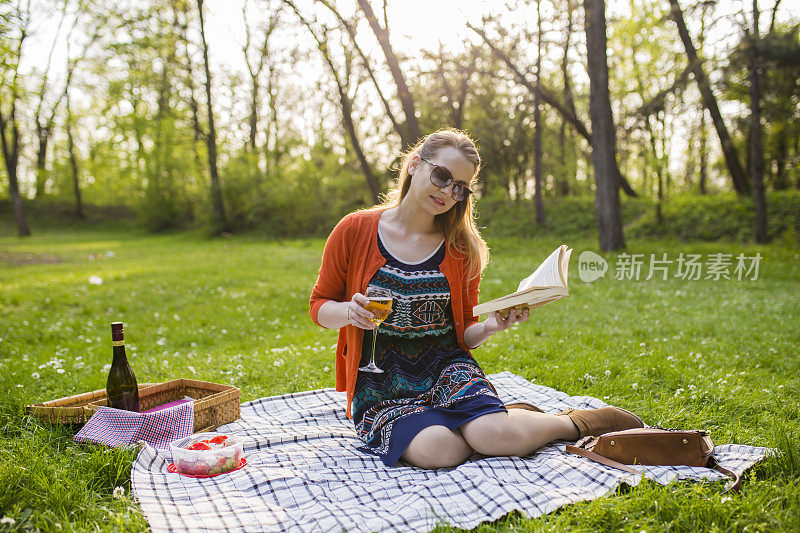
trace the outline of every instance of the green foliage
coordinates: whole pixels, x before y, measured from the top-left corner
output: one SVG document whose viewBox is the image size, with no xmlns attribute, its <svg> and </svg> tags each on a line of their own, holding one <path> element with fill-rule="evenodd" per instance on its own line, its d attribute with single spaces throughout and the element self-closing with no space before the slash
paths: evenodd
<svg viewBox="0 0 800 533">
<path fill-rule="evenodd" d="M 468 90 L 464 106 L 461 128 L 469 132 L 476 141 L 483 160 L 478 186 L 485 193 L 523 199 L 530 198 L 534 191 L 532 170 L 533 164 L 534 110 L 533 95 L 527 88 L 492 77 L 475 76 L 475 70 L 493 72 L 502 69 L 502 63 L 487 50 L 475 49 L 452 56 L 444 55 L 435 59 L 441 63 L 447 79 L 443 82 L 441 72 L 424 72 L 412 79 L 415 102 L 419 109 L 421 126 L 426 133 L 442 128 L 454 126 L 454 116 L 458 110 L 456 99 L 464 82 Z M 575 183 L 580 141 L 567 130 L 562 144 L 559 132 L 564 119 L 542 101 L 540 106 L 541 114 L 543 157 L 543 188 L 555 194 L 563 194 L 564 183 L 574 190 L 581 187 Z M 546 74 L 545 86 L 552 87 L 560 82 L 554 75 Z M 515 61 L 522 50 L 509 51 Z"/>
<path fill-rule="evenodd" d="M 672 196 L 662 204 L 663 223 L 658 224 L 652 202 L 639 198 L 621 198 L 621 206 L 626 235 L 630 237 L 653 237 L 692 241 L 705 241 L 752 242 L 755 222 L 752 199 L 741 199 L 731 193 L 718 195 L 694 196 Z M 547 197 L 545 201 L 547 225 L 537 226 L 533 202 L 511 202 L 498 194 L 478 201 L 479 225 L 487 236 L 526 238 L 537 236 L 554 236 L 562 239 L 571 237 L 590 238 L 596 233 L 594 199 L 590 197 Z M 800 191 L 780 191 L 767 193 L 768 237 L 790 246 L 800 245 Z"/>
<path fill-rule="evenodd" d="M 630 235 L 643 236 L 673 237 L 685 241 L 719 241 L 752 242 L 755 225 L 755 218 L 752 198 L 741 199 L 729 193 L 711 196 L 682 196 L 670 198 L 662 207 L 664 222 L 658 225 L 653 209 L 649 210 L 628 228 Z M 767 230 L 769 239 L 779 239 L 790 245 L 800 245 L 800 191 L 785 191 L 781 192 L 768 192 L 767 197 L 768 225 Z"/>
<path fill-rule="evenodd" d="M 800 25 L 795 24 L 790 26 L 777 26 L 774 31 L 760 36 L 758 51 L 758 62 L 760 70 L 760 100 L 765 162 L 765 184 L 777 190 L 785 189 L 794 184 L 800 185 L 800 167 L 797 163 L 797 154 L 792 158 L 789 154 L 791 143 L 800 136 L 800 82 Z M 749 63 L 752 47 L 747 35 L 743 35 L 731 52 L 723 75 L 725 95 L 728 99 L 750 107 Z M 747 141 L 750 124 L 750 118 L 748 114 L 737 118 L 738 128 L 741 133 L 739 153 L 747 153 Z"/>
<path fill-rule="evenodd" d="M 363 177 L 351 155 L 337 153 L 329 142 L 323 141 L 311 147 L 308 153 L 290 160 L 286 159 L 284 165 L 275 174 L 267 174 L 257 170 L 253 157 L 246 154 L 230 161 L 221 174 L 226 204 L 229 208 L 229 219 L 234 229 L 251 230 L 273 237 L 326 236 L 345 213 L 371 204 Z"/>
<path fill-rule="evenodd" d="M 0 237 L 0 305 L 0 516 L 15 518 L 18 529 L 101 531 L 142 530 L 148 526 L 130 493 L 130 466 L 135 453 L 73 443 L 74 428 L 50 426 L 25 415 L 23 405 L 102 388 L 110 361 L 109 321 L 124 320 L 131 362 L 140 381 L 161 381 L 181 376 L 234 384 L 242 389 L 242 400 L 333 386 L 335 331 L 320 329 L 307 317 L 308 295 L 316 277 L 323 239 L 280 241 L 238 237 L 207 239 L 194 234 L 140 235 L 108 225 L 104 230 L 39 229 L 32 238 Z M 749 471 L 741 494 L 722 494 L 721 484 L 677 483 L 663 488 L 649 483 L 529 521 L 516 513 L 480 527 L 478 531 L 743 530 L 793 530 L 800 519 L 800 454 L 796 422 L 800 414 L 800 335 L 793 325 L 800 314 L 800 301 L 795 297 L 800 270 L 797 251 L 776 245 L 755 246 L 726 243 L 677 243 L 669 240 L 629 239 L 629 252 L 636 253 L 739 253 L 764 256 L 758 280 L 680 280 L 620 281 L 611 275 L 587 285 L 572 270 L 571 297 L 537 310 L 532 321 L 491 338 L 474 354 L 487 373 L 510 371 L 573 395 L 587 394 L 634 411 L 650 424 L 708 429 L 717 444 L 732 442 L 773 447 L 781 452 Z M 527 240 L 490 237 L 494 256 L 482 283 L 481 299 L 497 297 L 515 286 L 555 245 L 550 235 Z M 568 241 L 577 251 L 596 248 L 594 237 L 573 237 Z M 91 274 L 103 278 L 102 286 L 87 283 Z M 125 489 L 121 498 L 113 498 L 115 486 Z"/>
<path fill-rule="evenodd" d="M 76 232 L 95 231 L 103 229 L 125 231 L 133 231 L 141 226 L 135 212 L 130 208 L 123 205 L 102 205 L 84 204 L 85 217 L 81 218 L 76 216 L 74 204 L 54 198 L 40 198 L 40 199 L 23 201 L 23 206 L 34 230 L 49 232 L 57 230 L 62 230 L 67 227 Z M 0 237 L 15 235 L 16 231 L 12 215 L 13 209 L 11 201 L 7 199 L 0 199 Z"/>
<path fill-rule="evenodd" d="M 512 202 L 498 196 L 492 196 L 488 198 L 483 198 L 478 202 L 479 214 L 479 226 L 483 227 L 487 236 L 498 237 L 511 237 L 526 238 L 537 236 L 553 235 L 561 238 L 574 237 L 589 238 L 596 233 L 596 221 L 593 197 L 580 196 L 554 197 L 548 196 L 545 200 L 546 225 L 542 226 L 536 224 L 535 210 L 532 202 Z M 621 202 L 623 222 L 635 220 L 643 216 L 651 206 L 646 200 L 635 198 L 623 198 Z"/>
<path fill-rule="evenodd" d="M 359 174 L 349 172 L 335 173 L 339 167 L 338 156 L 321 148 L 314 159 L 300 158 L 288 176 L 269 177 L 262 174 L 247 174 L 252 166 L 244 160 L 240 163 L 241 172 L 224 175 L 226 203 L 233 229 L 276 238 L 311 236 L 326 236 L 344 213 L 369 205 Z M 732 194 L 699 196 L 673 196 L 662 204 L 662 224 L 657 223 L 653 202 L 638 198 L 622 197 L 621 206 L 626 235 L 635 238 L 654 237 L 690 241 L 752 242 L 754 223 L 752 199 L 742 199 Z M 545 201 L 547 224 L 537 226 L 533 202 L 508 200 L 499 189 L 496 193 L 477 201 L 479 226 L 486 238 L 506 237 L 520 239 L 535 237 L 593 239 L 596 232 L 594 198 L 573 196 L 546 196 Z M 74 207 L 69 203 L 42 199 L 25 202 L 35 231 L 50 231 L 68 224 L 77 229 L 120 227 L 128 229 L 140 224 L 132 211 L 122 206 L 86 206 L 87 219 L 74 218 Z M 790 247 L 800 245 L 800 191 L 777 191 L 767 193 L 768 237 Z M 14 235 L 10 201 L 0 201 L 0 235 Z M 231 161 L 226 169 L 237 169 L 237 161 Z M 329 172 L 336 178 L 321 177 Z M 320 182 L 313 179 L 316 172 Z"/>
</svg>

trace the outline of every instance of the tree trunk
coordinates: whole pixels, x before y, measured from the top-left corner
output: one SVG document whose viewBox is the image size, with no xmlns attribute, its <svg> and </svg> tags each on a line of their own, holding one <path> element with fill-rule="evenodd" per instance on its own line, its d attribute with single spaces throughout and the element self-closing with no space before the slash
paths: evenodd
<svg viewBox="0 0 800 533">
<path fill-rule="evenodd" d="M 19 135 L 18 126 L 16 120 L 16 93 L 11 96 L 13 97 L 11 111 L 8 121 L 4 118 L 2 111 L 2 102 L 0 102 L 0 141 L 2 145 L 4 159 L 9 182 L 9 191 L 13 205 L 15 223 L 17 228 L 18 236 L 29 236 L 31 232 L 25 215 L 19 188 L 17 172 L 17 166 L 19 155 Z M 10 126 L 10 138 L 9 140 L 5 129 Z"/>
<path fill-rule="evenodd" d="M 251 77 L 251 91 L 250 114 L 248 118 L 249 130 L 249 137 L 247 146 L 252 154 L 256 154 L 256 143 L 258 119 L 259 87 L 257 76 L 253 75 Z"/>
<path fill-rule="evenodd" d="M 358 139 L 354 123 L 352 117 L 352 107 L 351 100 L 344 91 L 344 87 L 337 81 L 337 87 L 339 92 L 343 121 L 347 132 L 355 151 L 369 188 L 374 203 L 378 204 L 380 192 L 377 181 L 368 162 Z"/>
<path fill-rule="evenodd" d="M 27 29 L 30 22 L 30 2 L 24 14 L 21 10 L 17 13 L 21 27 L 21 32 L 15 48 L 13 57 L 16 61 L 10 86 L 10 111 L 7 119 L 3 112 L 4 102 L 0 91 L 0 142 L 9 182 L 9 191 L 13 205 L 15 222 L 19 236 L 29 236 L 31 232 L 25 215 L 19 188 L 18 175 L 18 164 L 20 152 L 19 125 L 16 111 L 19 97 L 17 90 L 19 64 L 22 57 L 23 44 L 28 35 Z"/>
<path fill-rule="evenodd" d="M 796 128 L 795 131 L 793 152 L 795 157 L 796 158 L 800 157 L 800 128 Z M 800 190 L 800 171 L 797 171 L 799 169 L 795 169 L 797 172 L 796 174 L 795 189 Z"/>
<path fill-rule="evenodd" d="M 663 215 L 662 211 L 663 201 L 663 192 L 664 184 L 662 163 L 658 154 L 655 133 L 651 120 L 651 116 L 644 117 L 650 141 L 650 145 L 656 172 L 656 202 L 655 207 L 656 221 L 659 226 L 663 223 Z"/>
<path fill-rule="evenodd" d="M 709 112 L 720 140 L 727 167 L 731 175 L 734 188 L 739 195 L 749 194 L 750 190 L 749 184 L 736 149 L 731 139 L 719 109 L 716 98 L 714 95 L 686 26 L 682 11 L 677 0 L 668 0 L 671 6 L 672 17 L 676 24 L 688 58 L 689 64 L 701 94 L 704 105 Z"/>
<path fill-rule="evenodd" d="M 618 184 L 616 176 L 617 172 L 615 161 L 615 135 L 608 83 L 607 44 L 604 0 L 584 0 L 588 72 L 590 81 L 590 112 L 592 128 L 592 158 L 595 171 L 596 192 L 595 197 L 595 206 L 600 248 L 606 252 L 626 247 L 623 233 Z"/>
<path fill-rule="evenodd" d="M 698 190 L 701 195 L 707 194 L 707 135 L 705 117 L 706 110 L 701 105 L 700 136 L 699 173 Z"/>
<path fill-rule="evenodd" d="M 763 152 L 762 129 L 760 121 L 760 84 L 759 51 L 760 47 L 759 16 L 758 0 L 753 0 L 753 24 L 750 42 L 749 65 L 751 119 L 750 130 L 750 169 L 753 186 L 753 196 L 755 207 L 756 222 L 755 233 L 755 242 L 760 243 L 766 243 L 768 239 L 767 232 L 767 210 L 763 179 Z"/>
<path fill-rule="evenodd" d="M 178 25 L 180 30 L 178 37 L 182 42 L 184 46 L 184 52 L 186 56 L 186 76 L 184 79 L 189 94 L 188 98 L 192 119 L 192 124 L 194 135 L 192 145 L 195 167 L 195 171 L 199 174 L 202 170 L 202 165 L 201 156 L 198 144 L 206 136 L 200 123 L 199 114 L 199 104 L 195 97 L 194 72 L 189 46 L 189 40 L 187 36 L 188 28 L 188 21 L 189 5 L 182 2 L 180 11 L 175 11 L 182 14 L 184 18 L 182 24 Z"/>
<path fill-rule="evenodd" d="M 368 0 L 358 0 L 359 5 L 364 13 L 382 49 L 398 91 L 398 95 L 406 118 L 405 126 L 408 138 L 413 145 L 422 135 L 418 121 L 412 95 L 401 70 L 396 56 L 389 41 L 388 28 L 383 28 L 377 19 Z"/>
<path fill-rule="evenodd" d="M 67 137 L 67 146 L 70 163 L 71 174 L 73 185 L 75 204 L 75 215 L 79 218 L 85 218 L 82 201 L 82 195 L 80 187 L 79 172 L 74 146 L 74 141 L 72 133 L 72 119 L 69 92 L 67 92 L 66 99 L 66 117 L 65 126 Z"/>
<path fill-rule="evenodd" d="M 470 63 L 462 74 L 458 97 L 455 103 L 455 108 L 453 116 L 453 128 L 462 129 L 463 123 L 464 111 L 469 88 L 469 83 L 473 70 L 474 63 Z"/>
<path fill-rule="evenodd" d="M 39 198 L 45 194 L 45 189 L 47 177 L 46 174 L 46 157 L 51 129 L 37 121 L 36 126 L 37 139 L 36 178 L 36 198 Z"/>
<path fill-rule="evenodd" d="M 248 19 L 248 15 L 247 2 L 245 1 L 242 10 L 245 28 L 245 43 L 243 47 L 244 59 L 250 76 L 251 86 L 250 113 L 248 118 L 249 134 L 247 146 L 252 154 L 257 154 L 256 150 L 256 146 L 259 116 L 259 97 L 261 90 L 260 77 L 265 65 L 269 49 L 270 37 L 277 26 L 280 10 L 273 13 L 269 19 L 269 23 L 263 33 L 264 39 L 261 45 L 258 49 L 258 56 L 256 66 L 251 65 L 250 60 L 249 53 L 251 42 L 251 34 Z"/>
<path fill-rule="evenodd" d="M 695 153 L 697 130 L 696 128 L 691 128 L 688 133 L 689 137 L 687 143 L 687 148 L 685 158 L 685 162 L 683 179 L 684 185 L 687 189 L 691 190 L 694 179 L 694 173 L 697 169 L 697 165 Z"/>
<path fill-rule="evenodd" d="M 268 105 L 270 112 L 270 119 L 267 125 L 267 139 L 265 144 L 266 166 L 265 164 L 267 178 L 271 177 L 279 168 L 281 152 L 279 147 L 280 135 L 278 120 L 278 106 L 275 69 L 270 68 L 267 81 Z M 270 170 L 270 164 L 272 164 L 272 170 Z"/>
<path fill-rule="evenodd" d="M 568 55 L 571 43 L 572 25 L 572 0 L 567 0 L 567 24 L 561 66 L 563 81 L 563 87 L 562 94 L 565 105 L 570 109 L 574 109 L 574 101 L 571 88 L 568 70 Z M 566 160 L 567 153 L 566 140 L 566 125 L 564 121 L 561 121 L 559 133 L 559 143 L 560 151 L 559 156 L 560 166 L 560 177 L 557 189 L 561 196 L 568 196 L 570 188 L 569 185 L 570 177 L 567 173 Z"/>
<path fill-rule="evenodd" d="M 788 182 L 786 174 L 787 147 L 785 133 L 781 132 L 778 137 L 778 144 L 775 156 L 775 166 L 776 164 L 773 186 L 774 190 L 784 190 L 788 188 Z"/>
<path fill-rule="evenodd" d="M 211 78 L 208 54 L 208 48 L 205 36 L 203 6 L 204 0 L 197 0 L 205 75 L 205 89 L 208 119 L 208 133 L 206 138 L 210 176 L 211 201 L 213 209 L 215 230 L 220 232 L 227 230 L 227 226 L 220 181 L 218 173 L 217 162 L 216 132 L 214 122 L 211 88 Z"/>
<path fill-rule="evenodd" d="M 540 7 L 541 3 L 537 1 L 537 52 L 536 75 L 536 90 L 534 94 L 534 108 L 533 112 L 534 128 L 534 179 L 535 185 L 534 200 L 536 223 L 543 226 L 546 222 L 542 193 L 543 182 L 542 169 L 542 131 L 540 101 L 541 95 L 541 65 L 542 43 L 542 29 L 541 12 Z"/>
</svg>

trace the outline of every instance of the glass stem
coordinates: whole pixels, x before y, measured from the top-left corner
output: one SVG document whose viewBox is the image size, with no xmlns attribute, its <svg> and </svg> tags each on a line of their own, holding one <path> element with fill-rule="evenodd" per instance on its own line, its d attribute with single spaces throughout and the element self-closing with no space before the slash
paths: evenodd
<svg viewBox="0 0 800 533">
<path fill-rule="evenodd" d="M 377 333 L 377 328 L 373 330 L 373 336 L 372 351 L 372 355 L 371 359 L 373 366 L 375 363 L 375 358 L 374 360 L 375 352 L 375 348 Z"/>
</svg>

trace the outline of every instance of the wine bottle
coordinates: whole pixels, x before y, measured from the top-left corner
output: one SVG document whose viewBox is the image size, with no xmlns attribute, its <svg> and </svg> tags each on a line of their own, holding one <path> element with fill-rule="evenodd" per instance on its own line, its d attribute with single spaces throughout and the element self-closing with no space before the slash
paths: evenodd
<svg viewBox="0 0 800 533">
<path fill-rule="evenodd" d="M 123 322 L 111 322 L 113 351 L 113 358 L 107 381 L 106 390 L 109 406 L 114 408 L 137 412 L 139 411 L 139 397 L 137 380 L 128 362 L 124 343 Z"/>
</svg>

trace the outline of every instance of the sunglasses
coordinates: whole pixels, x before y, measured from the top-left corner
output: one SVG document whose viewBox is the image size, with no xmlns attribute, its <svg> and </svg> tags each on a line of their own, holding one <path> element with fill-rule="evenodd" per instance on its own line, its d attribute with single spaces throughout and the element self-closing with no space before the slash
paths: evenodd
<svg viewBox="0 0 800 533">
<path fill-rule="evenodd" d="M 443 188 L 452 184 L 451 196 L 456 202 L 466 198 L 473 193 L 464 183 L 455 181 L 449 170 L 430 161 L 420 155 L 420 159 L 433 167 L 430 176 L 430 180 L 435 187 Z"/>
</svg>

